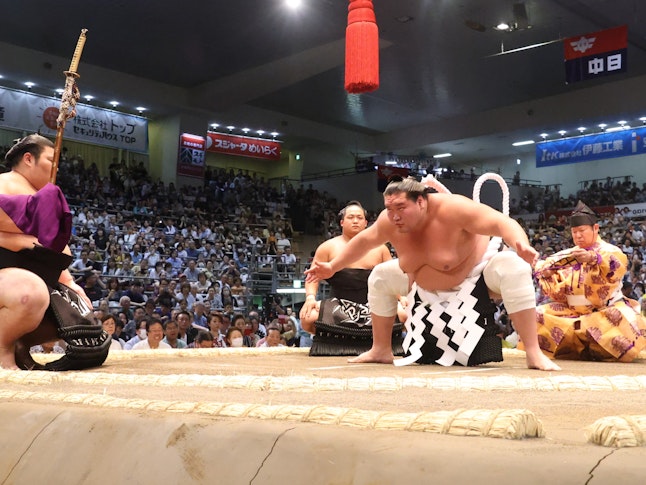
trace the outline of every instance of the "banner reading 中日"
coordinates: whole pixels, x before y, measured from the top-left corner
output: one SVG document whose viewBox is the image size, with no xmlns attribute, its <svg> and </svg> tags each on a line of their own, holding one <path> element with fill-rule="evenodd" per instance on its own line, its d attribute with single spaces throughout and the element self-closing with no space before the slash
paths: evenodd
<svg viewBox="0 0 646 485">
<path fill-rule="evenodd" d="M 545 167 L 635 155 L 646 153 L 646 127 L 632 128 L 619 131 L 584 136 L 566 139 L 541 142 L 536 145 L 536 167 Z"/>
<path fill-rule="evenodd" d="M 566 84 L 624 72 L 627 70 L 627 25 L 622 26 L 586 34 L 585 35 L 568 38 L 563 41 L 566 73 Z"/>
<path fill-rule="evenodd" d="M 138 152 L 146 152 L 148 148 L 148 123 L 145 118 L 104 109 L 84 105 L 79 103 L 76 107 L 77 113 L 75 117 L 67 121 L 63 138 L 82 142 Z M 59 111 L 60 99 L 53 98 L 4 88 L 0 88 L 0 127 L 14 129 L 27 132 L 37 132 L 44 136 L 55 137 L 57 132 L 56 121 Z"/>
</svg>

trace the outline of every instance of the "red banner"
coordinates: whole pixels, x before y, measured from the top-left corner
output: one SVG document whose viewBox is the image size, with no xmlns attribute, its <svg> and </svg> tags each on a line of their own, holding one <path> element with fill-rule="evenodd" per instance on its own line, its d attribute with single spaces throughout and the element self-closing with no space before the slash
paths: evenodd
<svg viewBox="0 0 646 485">
<path fill-rule="evenodd" d="M 205 169 L 205 139 L 201 136 L 183 133 L 180 137 L 179 150 L 177 168 L 177 175 L 196 177 L 203 177 Z"/>
<path fill-rule="evenodd" d="M 399 176 L 402 178 L 407 178 L 410 172 L 408 168 L 392 166 L 388 165 L 378 165 L 377 172 L 377 187 L 379 192 L 383 192 L 393 176 Z"/>
<path fill-rule="evenodd" d="M 568 60 L 615 51 L 627 48 L 627 25 L 622 26 L 578 36 L 568 38 L 564 40 L 565 59 Z"/>
<path fill-rule="evenodd" d="M 271 160 L 280 160 L 281 154 L 280 143 L 275 141 L 241 136 L 207 132 L 206 150 L 210 152 L 222 153 L 232 155 Z"/>
</svg>

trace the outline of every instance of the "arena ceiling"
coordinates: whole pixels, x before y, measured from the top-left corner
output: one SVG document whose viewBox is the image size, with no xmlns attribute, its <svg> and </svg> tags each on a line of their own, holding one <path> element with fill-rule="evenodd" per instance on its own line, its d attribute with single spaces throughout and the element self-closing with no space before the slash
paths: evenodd
<svg viewBox="0 0 646 485">
<path fill-rule="evenodd" d="M 646 73 L 646 1 L 630 0 L 373 0 L 380 32 L 380 88 L 371 94 L 349 95 L 344 90 L 344 42 L 348 2 L 344 0 L 304 0 L 300 11 L 286 9 L 284 0 L 155 0 L 72 1 L 22 0 L 4 9 L 0 40 L 0 82 L 8 86 L 24 74 L 34 78 L 35 90 L 60 86 L 65 60 L 70 58 L 81 28 L 90 29 L 80 68 L 82 90 L 94 94 L 98 100 L 120 99 L 124 111 L 143 104 L 153 120 L 177 111 L 179 106 L 225 125 L 245 123 L 252 128 L 279 132 L 289 148 L 313 143 L 340 143 L 359 154 L 379 150 L 408 154 L 451 152 L 456 164 L 516 155 L 521 149 L 510 146 L 513 141 L 538 138 L 538 134 L 646 115 L 642 92 L 634 87 Z M 565 84 L 562 39 L 624 24 L 628 25 L 628 72 L 593 81 Z M 501 32 L 493 27 L 504 20 L 516 26 Z M 29 52 L 22 64 L 13 57 Z M 515 52 L 511 50 L 544 44 Z"/>
</svg>

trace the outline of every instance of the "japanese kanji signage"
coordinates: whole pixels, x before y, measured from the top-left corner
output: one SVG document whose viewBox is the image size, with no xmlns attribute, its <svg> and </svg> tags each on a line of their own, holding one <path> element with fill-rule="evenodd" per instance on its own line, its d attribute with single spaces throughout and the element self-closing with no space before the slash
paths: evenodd
<svg viewBox="0 0 646 485">
<path fill-rule="evenodd" d="M 541 142 L 536 145 L 536 167 L 543 167 L 560 165 L 641 154 L 646 154 L 646 127 L 644 128 L 628 129 L 614 132 L 583 136 L 569 139 Z"/>
<path fill-rule="evenodd" d="M 607 75 L 625 72 L 627 67 L 627 26 L 618 27 L 570 38 L 564 40 L 566 83 L 581 81 Z"/>
<path fill-rule="evenodd" d="M 177 171 L 177 175 L 196 177 L 203 177 L 205 169 L 205 138 L 201 136 L 183 133 L 180 137 L 179 152 L 178 156 Z"/>
<path fill-rule="evenodd" d="M 274 141 L 234 135 L 220 134 L 222 133 L 207 132 L 206 151 L 233 155 L 272 160 L 280 160 L 281 153 L 280 144 L 281 143 Z"/>
<path fill-rule="evenodd" d="M 146 152 L 148 148 L 148 133 L 147 119 L 140 117 L 89 106 L 80 103 L 76 105 L 77 115 L 67 122 L 63 138 L 82 142 L 139 152 Z M 0 126 L 27 132 L 37 132 L 45 136 L 54 137 L 57 131 L 56 120 L 58 116 L 60 103 L 59 99 L 2 88 L 0 88 Z"/>
</svg>

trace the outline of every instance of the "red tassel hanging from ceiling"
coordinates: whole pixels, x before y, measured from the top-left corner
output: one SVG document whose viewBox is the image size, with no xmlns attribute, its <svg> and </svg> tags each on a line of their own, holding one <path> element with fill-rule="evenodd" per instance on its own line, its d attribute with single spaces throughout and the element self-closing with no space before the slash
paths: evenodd
<svg viewBox="0 0 646 485">
<path fill-rule="evenodd" d="M 379 87 L 379 35 L 372 0 L 350 0 L 348 8 L 348 23 L 346 31 L 345 90 L 352 94 L 374 91 Z"/>
</svg>

